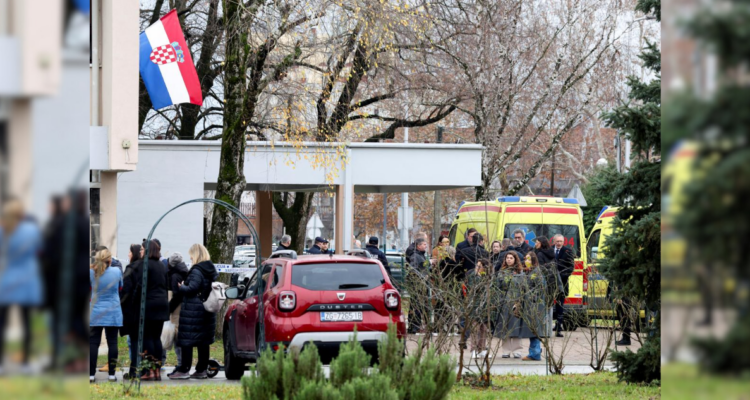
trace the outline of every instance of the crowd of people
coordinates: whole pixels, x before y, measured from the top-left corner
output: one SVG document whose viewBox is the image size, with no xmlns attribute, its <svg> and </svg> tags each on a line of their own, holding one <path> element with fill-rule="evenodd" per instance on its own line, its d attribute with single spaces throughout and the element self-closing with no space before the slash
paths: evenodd
<svg viewBox="0 0 750 400">
<path fill-rule="evenodd" d="M 42 367 L 48 371 L 59 368 L 69 373 L 82 372 L 86 368 L 85 341 L 88 333 L 84 317 L 88 293 L 71 290 L 82 283 L 86 269 L 81 266 L 89 264 L 88 259 L 89 220 L 87 191 L 74 191 L 68 194 L 56 196 L 51 199 L 48 221 L 44 227 L 26 210 L 22 201 L 16 198 L 10 198 L 4 201 L 0 215 L 0 376 L 5 374 L 5 334 L 10 308 L 15 306 L 19 310 L 22 336 L 20 350 L 20 373 L 27 374 L 41 372 Z M 30 363 L 32 344 L 32 325 L 32 319 L 48 322 L 51 346 L 50 363 L 45 366 Z"/>
<path fill-rule="evenodd" d="M 171 379 L 204 379 L 208 377 L 209 346 L 215 341 L 216 313 L 206 311 L 204 304 L 211 291 L 211 284 L 217 280 L 219 275 L 206 248 L 200 244 L 193 244 L 187 252 L 192 266 L 188 268 L 180 252 L 175 252 L 166 257 L 161 256 L 161 243 L 157 238 L 130 246 L 127 263 L 124 269 L 104 245 L 98 248 L 89 272 L 91 292 L 90 311 L 90 383 L 95 381 L 97 355 L 103 332 L 108 344 L 108 365 L 102 369 L 108 371 L 109 381 L 116 381 L 115 373 L 118 356 L 117 335 L 128 337 L 130 364 L 126 379 L 139 378 L 144 381 L 161 380 L 161 371 L 166 359 L 166 352 L 162 345 L 162 335 L 166 321 L 174 325 L 176 335 L 174 340 L 177 365 L 173 372 L 167 375 Z M 144 272 L 148 273 L 144 308 L 142 301 Z M 193 362 L 193 349 L 197 350 L 198 357 L 194 373 L 190 374 Z M 139 339 L 142 340 L 141 365 L 137 364 Z M 144 322 L 142 332 L 139 325 L 142 311 Z"/>
<path fill-rule="evenodd" d="M 512 237 L 493 242 L 486 246 L 485 239 L 476 229 L 470 228 L 465 235 L 465 240 L 452 247 L 448 237 L 440 236 L 435 247 L 428 254 L 427 234 L 420 233 L 405 252 L 410 268 L 410 274 L 417 277 L 416 284 L 428 282 L 425 288 L 434 297 L 439 298 L 439 288 L 434 284 L 435 278 L 425 279 L 430 273 L 434 273 L 444 282 L 452 283 L 462 291 L 464 297 L 473 290 L 473 302 L 468 313 L 474 320 L 471 325 L 473 329 L 465 329 L 460 345 L 465 348 L 470 337 L 472 358 L 483 358 L 487 353 L 487 340 L 490 335 L 502 339 L 502 358 L 521 358 L 526 361 L 541 360 L 541 344 L 539 336 L 547 336 L 550 310 L 554 304 L 556 316 L 555 326 L 551 329 L 557 337 L 563 337 L 562 328 L 565 311 L 564 302 L 568 292 L 568 280 L 574 269 L 574 252 L 564 245 L 564 237 L 556 234 L 551 241 L 545 236 L 537 237 L 533 246 L 526 242 L 525 233 L 520 229 L 513 232 Z M 424 332 L 428 317 L 422 307 L 417 306 L 410 309 L 410 333 Z M 529 354 L 522 357 L 520 339 L 530 340 Z M 438 299 L 435 312 L 444 315 L 445 304 Z M 457 323 L 462 330 L 466 324 L 462 317 Z M 411 304 L 430 304 L 430 301 L 416 301 Z"/>
</svg>

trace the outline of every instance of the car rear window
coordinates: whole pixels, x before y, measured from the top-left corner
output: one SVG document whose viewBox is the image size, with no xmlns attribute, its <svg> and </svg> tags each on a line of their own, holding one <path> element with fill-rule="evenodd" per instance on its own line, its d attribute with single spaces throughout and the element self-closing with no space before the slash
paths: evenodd
<svg viewBox="0 0 750 400">
<path fill-rule="evenodd" d="M 379 264 L 371 263 L 321 263 L 319 264 L 297 264 L 292 267 L 292 284 L 310 290 L 368 290 L 379 286 L 384 283 L 384 277 Z"/>
</svg>

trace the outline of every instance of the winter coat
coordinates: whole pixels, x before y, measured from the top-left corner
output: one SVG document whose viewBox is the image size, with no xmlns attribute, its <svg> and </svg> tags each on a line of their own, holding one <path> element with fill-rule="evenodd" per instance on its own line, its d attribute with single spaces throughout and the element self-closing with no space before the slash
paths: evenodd
<svg viewBox="0 0 750 400">
<path fill-rule="evenodd" d="M 44 244 L 44 249 L 40 258 L 42 273 L 44 280 L 44 289 L 45 305 L 49 310 L 54 310 L 59 307 L 58 296 L 61 276 L 60 272 L 62 265 L 63 236 L 65 219 L 63 215 L 57 215 L 52 218 L 45 229 L 43 242 Z"/>
<path fill-rule="evenodd" d="M 211 292 L 211 284 L 217 280 L 219 275 L 212 261 L 202 261 L 191 268 L 187 278 L 179 289 L 183 297 L 180 313 L 177 345 L 183 347 L 194 347 L 200 345 L 207 345 L 214 342 L 216 322 L 216 313 L 212 313 L 205 310 L 203 302 Z"/>
<path fill-rule="evenodd" d="M 41 249 L 41 231 L 34 222 L 23 220 L 16 228 L 13 233 L 7 235 L 0 228 L 0 306 L 6 306 L 16 304 L 23 306 L 38 306 L 43 304 L 43 293 L 38 256 Z"/>
<path fill-rule="evenodd" d="M 169 289 L 171 293 L 171 298 L 169 302 L 169 313 L 172 314 L 179 308 L 182 302 L 183 296 L 179 291 L 179 283 L 184 282 L 188 275 L 188 269 L 185 263 L 182 261 L 182 256 L 177 260 L 170 257 L 170 263 L 168 271 L 168 275 Z"/>
<path fill-rule="evenodd" d="M 538 267 L 533 270 L 526 272 L 526 284 L 522 286 L 522 302 L 523 326 L 539 337 L 549 337 L 551 333 L 551 310 L 553 297 L 547 287 L 547 276 L 542 268 Z M 554 274 L 551 278 L 555 278 Z"/>
<path fill-rule="evenodd" d="M 465 247 L 461 250 L 457 250 L 456 256 L 456 260 L 463 266 L 464 270 L 468 271 L 474 269 L 476 265 L 476 261 L 479 259 L 485 259 L 489 260 L 490 256 L 489 252 L 480 245 L 474 245 Z"/>
<path fill-rule="evenodd" d="M 497 276 L 499 290 L 498 315 L 494 329 L 493 336 L 500 339 L 513 338 L 530 338 L 536 336 L 526 324 L 523 317 L 526 311 L 523 307 L 524 296 L 527 292 L 528 278 L 523 272 L 516 274 L 508 270 L 504 270 L 499 272 Z M 520 317 L 515 315 L 514 311 L 514 307 L 521 307 Z"/>
<path fill-rule="evenodd" d="M 574 259 L 575 257 L 573 251 L 569 247 L 563 246 L 559 251 L 556 261 L 557 269 L 564 283 L 574 271 Z M 553 255 L 555 250 L 553 247 Z"/>
<path fill-rule="evenodd" d="M 123 316 L 120 304 L 120 299 L 119 292 L 123 284 L 123 274 L 119 268 L 110 266 L 104 272 L 100 277 L 96 278 L 94 270 L 90 270 L 91 301 L 90 312 L 90 326 L 121 327 L 123 324 Z"/>
<path fill-rule="evenodd" d="M 136 334 L 139 327 L 143 272 L 144 264 L 143 260 L 139 260 L 127 266 L 124 279 L 123 288 L 121 293 L 123 316 L 124 320 L 121 335 L 127 335 Z M 148 262 L 148 281 L 146 294 L 145 319 L 155 321 L 168 321 L 169 315 L 167 272 L 162 262 L 151 258 Z"/>
<path fill-rule="evenodd" d="M 114 257 L 112 257 L 111 266 L 112 267 L 118 268 L 120 270 L 121 274 L 124 273 L 123 267 L 121 262 L 117 259 Z"/>
<path fill-rule="evenodd" d="M 476 319 L 488 322 L 491 317 L 489 314 L 491 303 L 490 293 L 495 285 L 490 281 L 492 277 L 490 273 L 481 276 L 476 273 L 476 269 L 466 272 L 466 282 L 467 292 L 472 299 L 470 314 L 476 318 Z"/>
<path fill-rule="evenodd" d="M 503 254 L 502 250 L 501 252 L 496 254 L 494 253 L 490 253 L 490 261 L 491 265 L 495 267 L 495 270 L 499 269 L 499 266 L 503 264 L 502 263 L 503 259 L 501 257 Z"/>
<path fill-rule="evenodd" d="M 308 251 L 309 254 L 325 254 L 319 246 L 315 245 L 313 245 Z"/>
<path fill-rule="evenodd" d="M 529 251 L 533 251 L 535 249 L 527 243 L 523 242 L 520 246 L 514 246 L 514 249 L 522 255 L 521 258 L 522 260 Z"/>
<path fill-rule="evenodd" d="M 282 244 L 279 244 L 276 249 L 276 251 L 287 250 L 291 250 L 291 248 L 287 247 Z"/>
<path fill-rule="evenodd" d="M 438 266 L 442 277 L 444 281 L 456 281 L 460 282 L 464 280 L 465 276 L 465 270 L 460 266 L 454 260 L 449 257 L 445 257 L 439 262 Z"/>
<path fill-rule="evenodd" d="M 409 263 L 410 267 L 424 273 L 428 270 L 430 265 L 425 251 L 419 251 L 415 250 L 412 254 L 411 258 L 409 259 Z"/>
<path fill-rule="evenodd" d="M 540 265 L 546 265 L 550 263 L 554 263 L 555 259 L 555 255 L 552 247 L 544 249 L 536 249 L 536 254 Z"/>
<path fill-rule="evenodd" d="M 382 263 L 389 276 L 391 275 L 391 270 L 386 256 L 377 246 L 368 244 L 365 248 L 371 255 L 376 256 L 378 260 Z"/>
</svg>

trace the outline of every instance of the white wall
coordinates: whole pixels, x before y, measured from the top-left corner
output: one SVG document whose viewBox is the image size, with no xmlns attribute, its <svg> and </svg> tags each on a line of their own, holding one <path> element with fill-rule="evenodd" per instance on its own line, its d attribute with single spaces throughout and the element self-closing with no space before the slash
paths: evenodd
<svg viewBox="0 0 750 400">
<path fill-rule="evenodd" d="M 80 188 L 88 188 L 89 176 L 87 169 L 89 154 L 89 96 L 87 90 L 80 90 L 89 86 L 89 62 L 87 53 L 81 54 L 68 54 L 64 57 L 60 90 L 56 96 L 36 99 L 32 102 L 33 162 L 32 211 L 42 222 L 48 218 L 49 202 L 52 195 L 64 193 L 73 185 Z"/>
</svg>

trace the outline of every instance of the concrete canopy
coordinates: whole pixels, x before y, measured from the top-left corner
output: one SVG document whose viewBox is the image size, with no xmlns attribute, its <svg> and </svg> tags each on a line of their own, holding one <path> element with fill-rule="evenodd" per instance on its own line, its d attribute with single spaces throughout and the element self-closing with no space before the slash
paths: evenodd
<svg viewBox="0 0 750 400">
<path fill-rule="evenodd" d="M 265 191 L 323 191 L 335 189 L 338 195 L 336 228 L 337 249 L 350 249 L 353 228 L 353 193 L 387 193 L 444 190 L 481 185 L 482 145 L 375 143 L 354 143 L 346 144 L 309 142 L 301 146 L 289 143 L 248 142 L 244 168 L 247 190 Z M 217 141 L 139 141 L 139 164 L 136 171 L 121 174 L 118 183 L 118 248 L 127 253 L 130 243 L 138 243 L 147 235 L 154 223 L 162 214 L 183 201 L 203 197 L 204 191 L 215 189 L 219 168 L 221 143 Z M 164 253 L 179 251 L 185 254 L 190 245 L 203 242 L 203 213 L 195 211 L 200 205 L 188 205 L 169 215 L 157 229 L 154 235 L 162 241 Z M 347 158 L 348 162 L 314 168 L 309 160 L 327 153 L 329 160 Z M 260 240 L 270 242 L 270 237 Z"/>
</svg>

